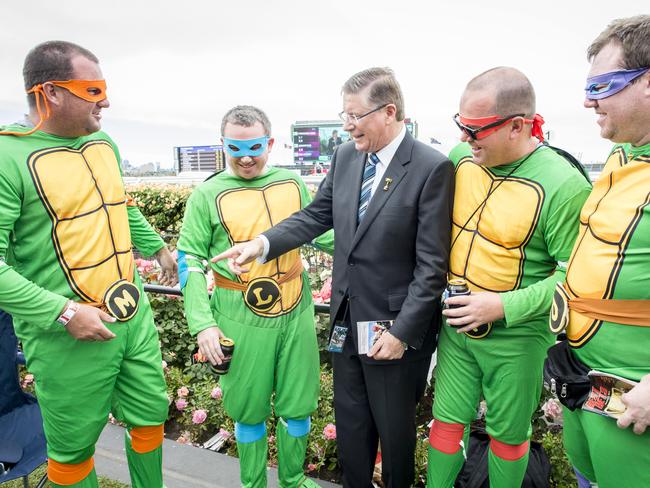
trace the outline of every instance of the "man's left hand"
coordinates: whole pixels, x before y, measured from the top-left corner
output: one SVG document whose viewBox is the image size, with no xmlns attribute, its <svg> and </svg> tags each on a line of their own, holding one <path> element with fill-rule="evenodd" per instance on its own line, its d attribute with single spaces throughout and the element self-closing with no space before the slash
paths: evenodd
<svg viewBox="0 0 650 488">
<path fill-rule="evenodd" d="M 161 271 L 158 277 L 158 281 L 160 285 L 174 287 L 178 282 L 178 266 L 176 261 L 165 245 L 154 255 L 161 268 Z"/>
<path fill-rule="evenodd" d="M 633 431 L 637 434 L 643 434 L 650 423 L 650 375 L 646 375 L 642 379 L 640 383 L 633 388 L 629 392 L 622 395 L 622 402 L 627 406 L 626 410 L 617 421 L 617 425 L 621 428 L 626 428 L 632 423 L 634 423 Z"/>
<path fill-rule="evenodd" d="M 451 297 L 446 300 L 446 305 L 456 305 L 460 307 L 456 308 L 447 308 L 442 311 L 443 315 L 447 318 L 447 323 L 452 326 L 457 327 L 456 332 L 460 334 L 474 329 L 483 324 L 504 318 L 504 311 L 502 302 L 498 293 L 490 292 L 478 292 L 468 295 Z"/>
<path fill-rule="evenodd" d="M 379 360 L 391 360 L 400 359 L 404 354 L 405 350 L 401 341 L 387 331 L 380 336 L 369 351 L 367 356 Z"/>
</svg>

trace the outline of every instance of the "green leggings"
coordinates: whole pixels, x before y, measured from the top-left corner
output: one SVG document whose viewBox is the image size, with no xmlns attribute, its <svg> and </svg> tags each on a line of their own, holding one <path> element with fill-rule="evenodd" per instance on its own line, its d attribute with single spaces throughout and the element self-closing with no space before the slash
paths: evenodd
<svg viewBox="0 0 650 488">
<path fill-rule="evenodd" d="M 618 428 L 616 420 L 590 412 L 578 410 L 572 412 L 565 408 L 563 410 L 564 426 L 564 444 L 570 461 L 589 481 L 597 483 L 599 488 L 650 487 L 650 430 L 641 435 L 635 435 L 631 428 L 625 429 Z"/>
<path fill-rule="evenodd" d="M 143 294 L 137 315 L 128 322 L 117 322 L 105 325 L 117 336 L 113 340 L 102 342 L 84 342 L 75 340 L 62 327 L 51 332 L 45 332 L 23 339 L 29 370 L 35 374 L 36 391 L 43 416 L 49 458 L 64 465 L 72 465 L 84 462 L 93 456 L 96 442 L 107 422 L 109 412 L 129 427 L 157 426 L 164 423 L 167 417 L 168 403 L 157 333 L 148 301 Z M 126 445 L 133 486 L 140 488 L 161 488 L 162 482 L 160 448 L 143 454 L 132 452 L 130 440 L 127 435 Z M 94 469 L 83 481 L 71 486 L 97 487 Z"/>
<path fill-rule="evenodd" d="M 276 416 L 280 418 L 276 429 L 278 450 L 280 488 L 291 488 L 314 485 L 304 476 L 303 467 L 309 430 L 309 416 L 317 407 L 319 391 L 319 359 L 312 307 L 308 307 L 292 321 L 265 321 L 262 323 L 276 326 L 260 327 L 246 324 L 221 316 L 218 323 L 225 335 L 235 340 L 235 350 L 229 372 L 221 378 L 224 395 L 224 406 L 228 414 L 236 423 L 236 432 L 242 485 L 247 488 L 257 488 L 266 487 L 267 442 L 265 421 L 271 414 L 271 401 L 272 397 Z"/>
</svg>

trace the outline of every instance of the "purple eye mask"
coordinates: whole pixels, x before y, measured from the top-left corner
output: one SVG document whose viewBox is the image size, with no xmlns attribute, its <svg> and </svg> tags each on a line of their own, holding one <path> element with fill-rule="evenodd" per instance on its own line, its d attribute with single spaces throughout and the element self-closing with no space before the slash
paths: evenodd
<svg viewBox="0 0 650 488">
<path fill-rule="evenodd" d="M 587 83 L 585 88 L 586 98 L 590 100 L 599 100 L 613 95 L 619 92 L 629 85 L 632 81 L 646 73 L 650 68 L 645 67 L 632 70 L 621 70 L 604 73 L 587 79 Z"/>
</svg>

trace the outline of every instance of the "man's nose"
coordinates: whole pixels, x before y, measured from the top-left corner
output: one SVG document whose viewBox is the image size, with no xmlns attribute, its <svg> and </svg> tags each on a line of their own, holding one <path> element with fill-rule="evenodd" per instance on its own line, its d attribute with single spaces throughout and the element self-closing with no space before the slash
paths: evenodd
<svg viewBox="0 0 650 488">
<path fill-rule="evenodd" d="M 583 104 L 585 108 L 596 108 L 598 105 L 598 101 L 593 99 L 590 99 L 585 97 Z"/>
</svg>

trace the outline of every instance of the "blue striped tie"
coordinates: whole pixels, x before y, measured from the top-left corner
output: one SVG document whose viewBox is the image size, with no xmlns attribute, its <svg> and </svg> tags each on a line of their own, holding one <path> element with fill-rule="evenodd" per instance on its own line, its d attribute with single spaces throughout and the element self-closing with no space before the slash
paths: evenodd
<svg viewBox="0 0 650 488">
<path fill-rule="evenodd" d="M 376 164 L 381 162 L 375 153 L 369 153 L 365 164 L 359 200 L 358 213 L 358 221 L 360 223 L 367 209 L 371 196 L 371 192 L 376 172 Z"/>
</svg>

